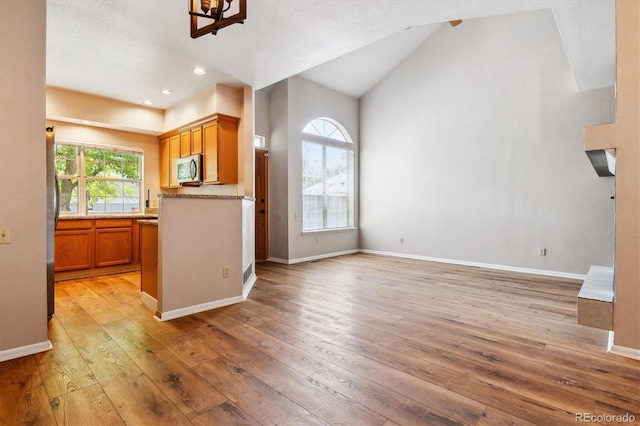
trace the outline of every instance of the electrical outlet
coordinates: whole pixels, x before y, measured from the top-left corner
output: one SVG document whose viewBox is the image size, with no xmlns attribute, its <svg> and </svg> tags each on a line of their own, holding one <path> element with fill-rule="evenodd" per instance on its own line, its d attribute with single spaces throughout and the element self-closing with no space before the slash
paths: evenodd
<svg viewBox="0 0 640 426">
<path fill-rule="evenodd" d="M 153 208 L 157 208 L 158 206 L 158 200 L 156 199 L 152 199 L 150 203 L 150 207 Z"/>
<path fill-rule="evenodd" d="M 400 243 L 404 243 L 404 238 L 402 237 L 400 237 L 399 241 Z"/>
<path fill-rule="evenodd" d="M 0 244 L 9 244 L 11 241 L 10 228 L 8 227 L 0 227 Z"/>
<path fill-rule="evenodd" d="M 228 278 L 230 275 L 230 270 L 229 266 L 223 266 L 223 278 Z"/>
<path fill-rule="evenodd" d="M 315 239 L 315 243 L 317 246 L 320 242 L 320 239 L 318 238 Z"/>
<path fill-rule="evenodd" d="M 539 248 L 538 253 L 539 256 L 546 256 L 546 248 Z"/>
</svg>

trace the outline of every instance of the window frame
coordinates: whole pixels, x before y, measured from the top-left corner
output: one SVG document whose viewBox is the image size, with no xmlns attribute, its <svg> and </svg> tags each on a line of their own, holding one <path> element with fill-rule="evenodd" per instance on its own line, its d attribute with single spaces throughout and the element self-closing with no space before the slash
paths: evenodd
<svg viewBox="0 0 640 426">
<path fill-rule="evenodd" d="M 303 129 L 310 125 L 315 121 L 320 120 L 328 122 L 338 130 L 344 140 L 319 135 L 302 131 L 300 140 L 301 156 L 301 182 L 303 187 L 301 193 L 302 197 L 301 202 L 302 219 L 301 224 L 303 234 L 327 232 L 338 232 L 348 230 L 356 229 L 356 152 L 355 145 L 350 135 L 340 123 L 332 119 L 325 117 L 318 117 L 308 122 Z M 327 154 L 327 147 L 339 149 L 346 151 L 348 155 L 347 159 L 349 169 L 350 187 L 347 192 L 348 197 L 347 202 L 347 226 L 327 227 L 328 205 L 326 187 L 326 162 Z M 306 229 L 305 224 L 304 197 L 304 174 L 305 170 L 304 165 L 304 144 L 307 142 L 316 144 L 322 146 L 322 163 L 323 185 L 322 202 L 323 212 L 322 227 Z"/>
<path fill-rule="evenodd" d="M 130 212 L 123 211 L 111 212 L 106 211 L 93 213 L 88 210 L 87 187 L 87 181 L 96 181 L 115 182 L 124 184 L 131 183 L 136 183 L 139 185 L 138 198 L 138 212 L 143 211 L 144 199 L 144 150 L 136 147 L 110 145 L 97 143 L 82 142 L 62 139 L 57 139 L 54 144 L 55 156 L 55 161 L 57 161 L 57 146 L 72 146 L 77 148 L 76 158 L 78 171 L 78 175 L 63 175 L 56 172 L 58 180 L 67 179 L 78 179 L 78 184 L 76 189 L 78 193 L 77 211 L 61 211 L 59 215 L 64 216 L 79 215 L 88 216 L 105 214 L 108 215 L 123 215 L 135 213 L 133 210 Z M 121 153 L 139 156 L 139 179 L 118 178 L 95 176 L 86 176 L 86 166 L 85 149 L 89 149 Z"/>
</svg>

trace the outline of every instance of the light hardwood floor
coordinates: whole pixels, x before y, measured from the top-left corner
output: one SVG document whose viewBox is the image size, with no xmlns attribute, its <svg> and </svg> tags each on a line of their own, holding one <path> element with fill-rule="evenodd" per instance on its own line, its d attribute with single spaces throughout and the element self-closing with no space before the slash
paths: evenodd
<svg viewBox="0 0 640 426">
<path fill-rule="evenodd" d="M 139 302 L 139 274 L 131 273 L 57 283 L 56 290 L 56 314 L 50 324 L 51 351 L 0 363 L 0 424 L 83 425 L 112 424 L 145 425 L 182 424 L 209 425 L 304 425 L 327 424 L 379 425 L 485 425 L 518 424 L 557 425 L 576 423 L 576 413 L 634 416 L 640 422 L 640 362 L 609 354 L 605 350 L 607 332 L 576 325 L 577 281 L 362 254 L 288 266 L 269 263 L 257 265 L 258 280 L 247 302 L 167 322 L 158 322 Z"/>
</svg>

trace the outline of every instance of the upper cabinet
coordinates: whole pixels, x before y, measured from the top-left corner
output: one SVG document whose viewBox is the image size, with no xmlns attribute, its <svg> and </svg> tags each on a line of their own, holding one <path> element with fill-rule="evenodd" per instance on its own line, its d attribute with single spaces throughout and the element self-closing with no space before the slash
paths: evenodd
<svg viewBox="0 0 640 426">
<path fill-rule="evenodd" d="M 180 186 L 176 179 L 175 160 L 179 158 L 195 154 L 203 154 L 203 184 L 238 184 L 238 130 L 239 118 L 218 114 L 203 124 L 192 126 L 170 132 L 160 137 L 160 188 L 175 188 Z"/>
<path fill-rule="evenodd" d="M 238 119 L 233 117 L 218 115 L 218 119 L 212 122 L 205 124 L 202 129 L 203 139 L 204 158 L 203 175 L 203 182 L 210 184 L 234 184 L 238 182 Z"/>
<path fill-rule="evenodd" d="M 160 188 L 175 188 L 181 186 L 177 180 L 175 167 L 176 161 L 181 155 L 181 137 L 179 133 L 170 137 L 161 137 L 160 142 L 160 161 L 159 170 Z"/>
<path fill-rule="evenodd" d="M 191 143 L 191 154 L 202 154 L 203 152 L 202 127 L 198 126 L 200 127 L 195 128 L 190 131 Z"/>
<path fill-rule="evenodd" d="M 191 155 L 191 131 L 187 130 L 189 131 L 182 132 L 180 135 L 180 157 L 186 157 Z"/>
</svg>

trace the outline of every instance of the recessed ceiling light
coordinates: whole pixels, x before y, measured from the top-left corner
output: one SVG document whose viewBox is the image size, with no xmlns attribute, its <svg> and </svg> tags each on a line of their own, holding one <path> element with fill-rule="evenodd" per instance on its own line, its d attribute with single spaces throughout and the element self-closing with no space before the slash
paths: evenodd
<svg viewBox="0 0 640 426">
<path fill-rule="evenodd" d="M 149 100 L 145 100 L 143 103 L 146 105 L 153 105 L 153 102 Z"/>
<path fill-rule="evenodd" d="M 193 71 L 194 74 L 198 75 L 202 75 L 206 74 L 206 71 L 204 69 L 200 68 L 194 68 Z"/>
<path fill-rule="evenodd" d="M 167 89 L 163 89 L 162 91 L 161 89 L 161 93 L 165 95 L 171 95 L 173 92 L 171 90 Z"/>
</svg>

